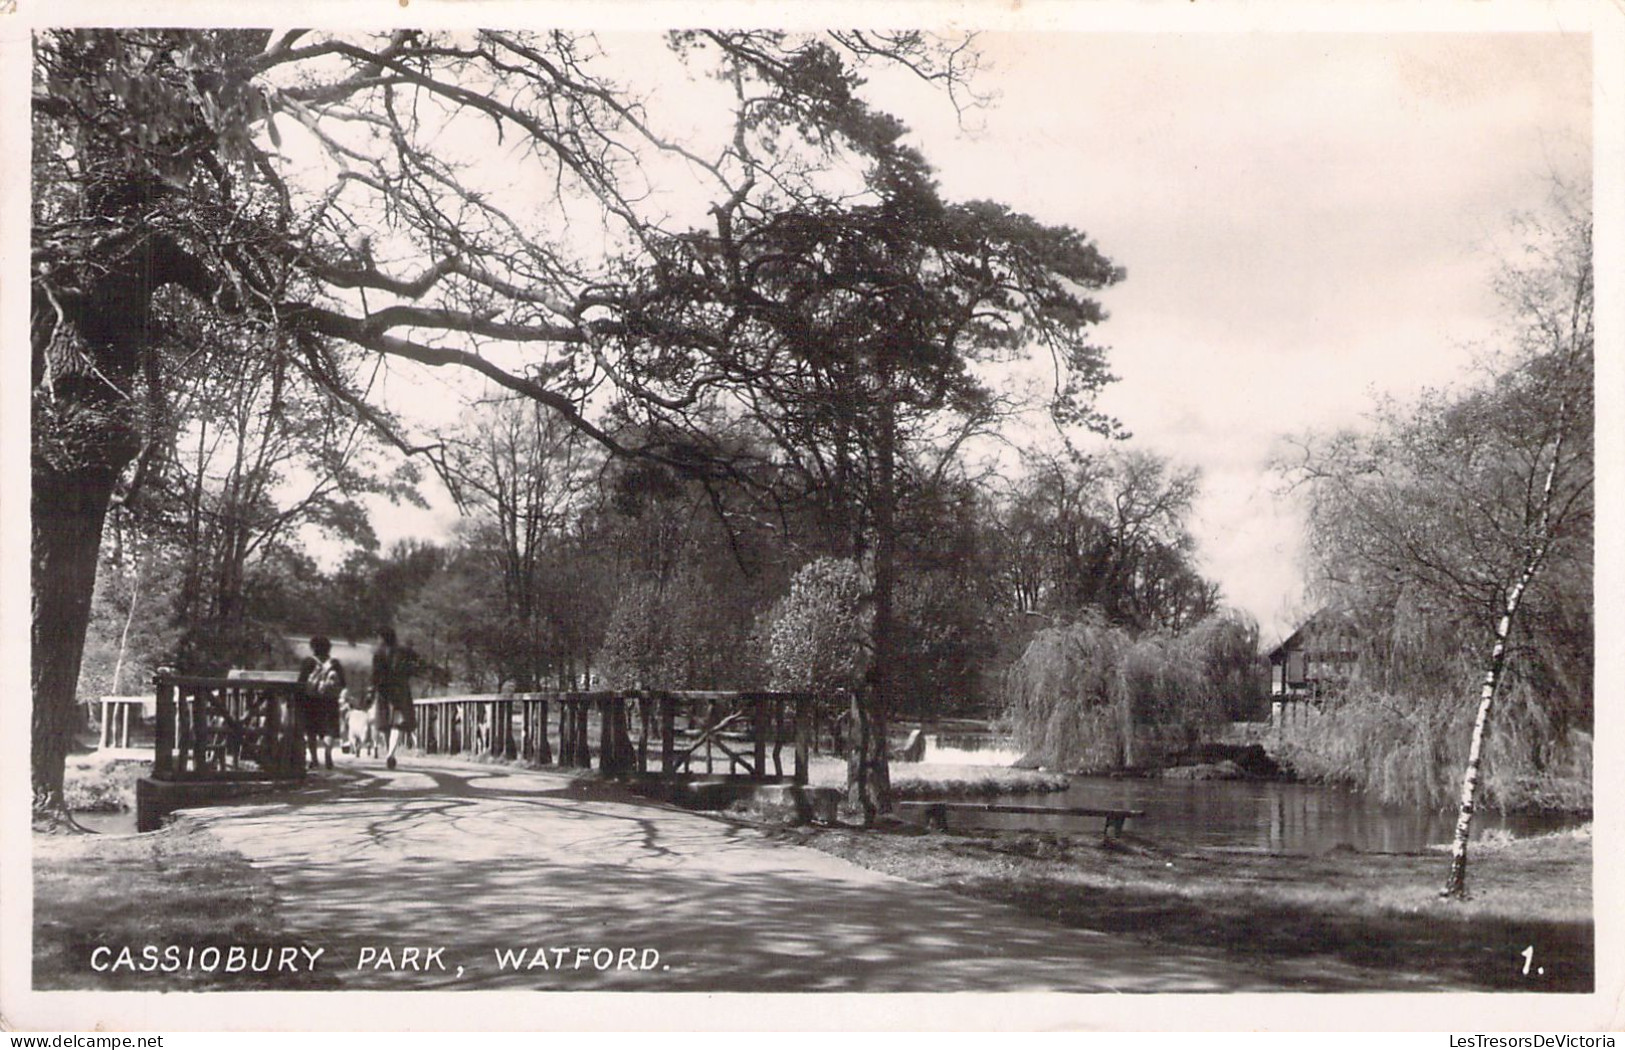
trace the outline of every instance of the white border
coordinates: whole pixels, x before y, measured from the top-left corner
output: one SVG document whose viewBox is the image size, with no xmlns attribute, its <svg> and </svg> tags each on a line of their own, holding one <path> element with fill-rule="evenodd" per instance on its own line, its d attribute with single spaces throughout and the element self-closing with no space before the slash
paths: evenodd
<svg viewBox="0 0 1625 1050">
<path fill-rule="evenodd" d="M 1620 286 L 1625 208 L 1625 6 L 1612 3 L 1229 3 L 1177 0 L 1136 4 L 909 0 L 892 4 L 741 2 L 482 3 L 477 0 L 253 5 L 17 0 L 15 10 L 0 16 L 0 140 L 5 146 L 0 194 L 0 332 L 6 350 L 0 369 L 0 638 L 4 647 L 0 709 L 0 1026 L 33 1030 L 439 1030 L 770 1030 L 1441 1031 L 1616 1031 L 1625 1026 L 1625 959 L 1620 952 L 1625 882 L 1611 863 L 1621 858 L 1620 772 L 1612 757 L 1621 753 L 1621 647 L 1598 646 L 1596 857 L 1597 990 L 1596 994 L 1087 996 L 1081 995 L 766 995 L 594 993 L 34 993 L 29 988 L 31 920 L 28 814 L 28 603 L 26 286 L 17 269 L 27 257 L 28 32 L 43 25 L 140 24 L 415 25 L 540 24 L 607 29 L 679 25 L 925 24 L 943 28 L 1124 30 L 1148 32 L 1554 30 L 1594 34 L 1597 287 L 1606 293 Z M 1625 393 L 1624 319 L 1618 295 L 1599 295 L 1598 422 L 1599 471 L 1597 629 L 1601 640 L 1625 638 L 1617 597 L 1625 581 L 1616 541 L 1621 526 L 1620 471 L 1625 455 L 1620 396 Z"/>
</svg>

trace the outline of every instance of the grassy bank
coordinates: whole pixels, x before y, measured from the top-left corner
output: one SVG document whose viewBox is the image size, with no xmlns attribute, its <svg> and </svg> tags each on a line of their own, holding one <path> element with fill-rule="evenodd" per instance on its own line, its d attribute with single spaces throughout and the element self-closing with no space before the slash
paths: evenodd
<svg viewBox="0 0 1625 1050">
<path fill-rule="evenodd" d="M 283 990 L 331 987 L 337 982 L 330 975 L 208 972 L 198 967 L 171 973 L 143 972 L 122 967 L 97 973 L 92 962 L 111 966 L 121 948 L 130 947 L 133 961 L 140 965 L 144 946 L 177 946 L 181 959 L 189 948 L 242 946 L 269 960 L 268 950 L 295 946 L 277 916 L 271 883 L 238 855 L 223 848 L 212 836 L 183 820 L 159 832 L 138 836 L 39 834 L 34 835 L 34 930 L 33 985 L 40 990 Z"/>
<path fill-rule="evenodd" d="M 96 753 L 69 755 L 64 770 L 64 797 L 70 811 L 100 813 L 128 811 L 135 809 L 135 781 L 150 774 L 152 762 L 110 758 Z"/>
<path fill-rule="evenodd" d="M 1037 834 L 926 834 L 912 827 L 892 826 L 869 832 L 838 828 L 797 831 L 800 842 L 861 865 L 981 900 L 997 902 L 1066 926 L 1151 943 L 1175 954 L 1188 947 L 1225 950 L 1243 965 L 1277 974 L 1286 986 L 1318 991 L 1393 990 L 1447 986 L 1466 990 L 1591 991 L 1595 966 L 1591 895 L 1592 852 L 1589 829 L 1527 840 L 1496 839 L 1475 847 L 1470 859 L 1471 901 L 1447 903 L 1436 896 L 1449 864 L 1446 853 L 1403 855 L 1336 851 L 1318 856 L 1290 856 L 1216 849 L 1165 849 L 1132 837 L 1111 847 L 1096 839 Z M 1534 965 L 1526 976 L 1524 950 L 1532 946 Z"/>
<path fill-rule="evenodd" d="M 894 761 L 889 765 L 893 796 L 899 799 L 978 797 L 1037 792 L 1064 791 L 1070 782 L 1064 774 L 991 766 L 908 763 Z M 846 788 L 847 766 L 843 759 L 825 756 L 814 756 L 809 765 L 809 783 L 815 787 Z"/>
</svg>

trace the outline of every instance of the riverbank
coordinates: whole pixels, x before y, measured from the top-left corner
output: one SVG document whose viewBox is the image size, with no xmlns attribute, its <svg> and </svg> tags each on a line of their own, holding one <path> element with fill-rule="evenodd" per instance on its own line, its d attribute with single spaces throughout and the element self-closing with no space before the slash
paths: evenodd
<svg viewBox="0 0 1625 1050">
<path fill-rule="evenodd" d="M 999 902 L 1070 928 L 1101 932 L 1170 952 L 1222 949 L 1240 966 L 1267 965 L 1301 971 L 1306 989 L 1328 962 L 1356 968 L 1371 980 L 1351 987 L 1399 991 L 1435 978 L 1485 991 L 1590 992 L 1595 974 L 1590 828 L 1524 840 L 1499 837 L 1474 845 L 1468 873 L 1473 898 L 1462 903 L 1437 897 L 1450 861 L 1447 853 L 1380 854 L 1338 849 L 1315 857 L 1226 849 L 1165 849 L 1132 835 L 1111 846 L 1095 838 L 1026 833 L 926 833 L 912 826 L 895 823 L 867 832 L 844 828 L 796 829 L 794 840 L 878 871 L 980 900 Z"/>
<path fill-rule="evenodd" d="M 892 761 L 889 768 L 893 797 L 899 799 L 919 799 L 989 797 L 1002 795 L 1065 791 L 1071 782 L 1067 775 L 1053 772 L 994 766 L 929 763 L 909 763 Z M 844 759 L 827 756 L 813 756 L 809 766 L 809 786 L 845 790 L 847 780 L 847 765 Z"/>
</svg>

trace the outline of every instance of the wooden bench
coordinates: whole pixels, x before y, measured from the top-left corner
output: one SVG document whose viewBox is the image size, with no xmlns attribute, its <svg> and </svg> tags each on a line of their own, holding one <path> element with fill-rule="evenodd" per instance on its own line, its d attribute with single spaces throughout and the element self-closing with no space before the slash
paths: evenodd
<svg viewBox="0 0 1625 1050">
<path fill-rule="evenodd" d="M 895 804 L 900 808 L 923 810 L 926 826 L 946 829 L 949 812 L 977 812 L 1061 816 L 1104 817 L 1104 835 L 1108 840 L 1121 835 L 1125 822 L 1131 818 L 1144 818 L 1145 810 L 1109 809 L 1077 807 L 1056 807 L 995 803 L 931 801 L 903 801 Z"/>
</svg>

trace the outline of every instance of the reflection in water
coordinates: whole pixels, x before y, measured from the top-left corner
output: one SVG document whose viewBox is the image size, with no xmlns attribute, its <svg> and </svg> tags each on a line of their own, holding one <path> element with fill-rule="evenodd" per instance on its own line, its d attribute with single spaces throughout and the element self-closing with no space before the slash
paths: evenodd
<svg viewBox="0 0 1625 1050">
<path fill-rule="evenodd" d="M 87 829 L 104 834 L 136 834 L 136 813 L 132 810 L 113 812 L 74 812 L 72 816 L 74 821 Z"/>
<path fill-rule="evenodd" d="M 1415 852 L 1451 840 L 1456 814 L 1382 805 L 1354 792 L 1314 785 L 1252 781 L 1201 781 L 1076 777 L 1066 792 L 1010 796 L 1006 801 L 1027 805 L 1135 809 L 1147 811 L 1144 819 L 1130 822 L 1128 830 L 1136 836 L 1173 846 L 1252 848 L 1285 853 L 1320 853 L 1341 845 L 1367 852 Z M 1060 832 L 1098 831 L 1098 819 L 965 814 L 964 823 L 987 827 L 1023 827 Z M 1480 813 L 1474 820 L 1475 834 L 1501 828 L 1518 835 L 1535 834 L 1573 825 L 1577 819 L 1563 816 Z"/>
</svg>

